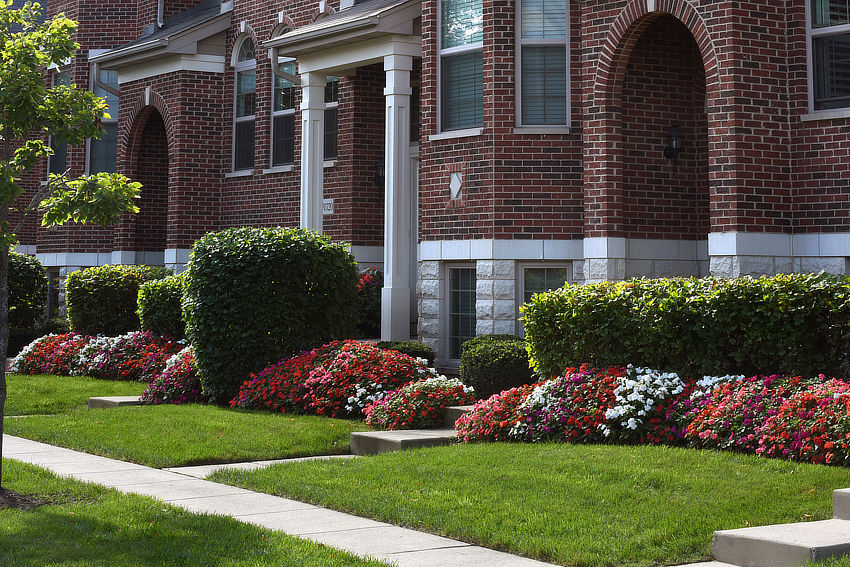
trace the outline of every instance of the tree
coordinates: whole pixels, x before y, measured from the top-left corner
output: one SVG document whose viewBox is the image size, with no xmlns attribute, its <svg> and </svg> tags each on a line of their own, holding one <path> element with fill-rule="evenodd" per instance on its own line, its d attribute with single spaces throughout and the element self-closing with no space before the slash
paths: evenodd
<svg viewBox="0 0 850 567">
<path fill-rule="evenodd" d="M 22 226 L 27 213 L 38 210 L 42 215 L 42 226 L 55 226 L 68 222 L 112 224 L 125 212 L 138 212 L 135 202 L 139 195 L 141 184 L 130 181 L 122 175 L 102 173 L 71 179 L 67 172 L 51 177 L 31 198 L 22 199 L 24 191 L 19 184 L 21 177 L 53 153 L 46 136 L 54 136 L 72 145 L 81 144 L 85 139 L 99 136 L 103 130 L 101 119 L 106 117 L 107 102 L 92 93 L 69 86 L 46 87 L 42 72 L 53 65 L 60 66 L 71 60 L 79 46 L 73 39 L 77 24 L 61 15 L 40 23 L 41 6 L 28 1 L 21 9 L 12 9 L 12 1 L 0 0 L 0 135 L 0 353 L 5 361 L 8 343 L 8 259 L 10 246 L 16 244 L 15 234 Z M 3 421 L 7 391 L 4 363 L 0 373 L 0 494 L 2 494 L 2 447 Z"/>
</svg>

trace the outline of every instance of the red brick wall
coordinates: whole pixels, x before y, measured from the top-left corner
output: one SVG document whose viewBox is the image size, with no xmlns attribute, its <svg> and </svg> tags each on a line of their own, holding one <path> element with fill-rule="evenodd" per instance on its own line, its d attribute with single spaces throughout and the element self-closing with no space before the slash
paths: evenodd
<svg viewBox="0 0 850 567">
<path fill-rule="evenodd" d="M 632 51 L 622 84 L 623 190 L 623 224 L 625 236 L 632 238 L 695 239 L 706 238 L 709 230 L 709 198 L 707 168 L 707 121 L 705 109 L 705 80 L 701 56 L 690 32 L 671 15 L 654 20 L 645 30 Z M 662 155 L 669 131 L 674 124 L 679 124 L 687 139 L 676 166 Z"/>
</svg>

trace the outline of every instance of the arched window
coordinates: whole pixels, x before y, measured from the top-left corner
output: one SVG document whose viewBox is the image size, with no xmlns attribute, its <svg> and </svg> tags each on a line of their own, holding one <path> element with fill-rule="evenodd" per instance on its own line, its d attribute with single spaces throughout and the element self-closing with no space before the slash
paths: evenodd
<svg viewBox="0 0 850 567">
<path fill-rule="evenodd" d="M 238 171 L 251 170 L 254 165 L 256 89 L 256 60 L 254 42 L 246 36 L 238 46 L 234 64 L 235 72 L 235 89 L 233 170 Z"/>
</svg>

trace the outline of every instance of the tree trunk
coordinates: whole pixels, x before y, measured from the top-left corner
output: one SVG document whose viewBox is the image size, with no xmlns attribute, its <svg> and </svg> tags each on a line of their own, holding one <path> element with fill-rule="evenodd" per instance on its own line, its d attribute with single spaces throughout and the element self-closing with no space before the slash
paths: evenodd
<svg viewBox="0 0 850 567">
<path fill-rule="evenodd" d="M 8 269 L 9 247 L 0 242 L 0 355 L 3 355 L 0 359 L 0 493 L 3 489 L 3 460 L 3 441 L 5 405 L 7 392 L 6 377 L 6 361 L 8 342 Z M 8 213 L 8 207 L 3 207 L 0 217 L 6 217 Z"/>
</svg>

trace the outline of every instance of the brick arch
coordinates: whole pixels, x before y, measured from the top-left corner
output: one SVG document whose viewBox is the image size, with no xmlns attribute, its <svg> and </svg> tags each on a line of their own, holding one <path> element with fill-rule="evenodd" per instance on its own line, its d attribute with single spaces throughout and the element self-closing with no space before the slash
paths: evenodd
<svg viewBox="0 0 850 567">
<path fill-rule="evenodd" d="M 164 123 L 168 142 L 168 155 L 174 155 L 175 126 L 164 99 L 154 91 L 150 91 L 149 93 L 138 98 L 128 112 L 124 121 L 124 129 L 121 134 L 121 146 L 123 157 L 120 161 L 126 164 L 134 164 L 138 161 L 139 137 L 152 111 L 158 111 Z"/>
<path fill-rule="evenodd" d="M 706 81 L 706 91 L 709 98 L 718 90 L 719 83 L 717 59 L 713 42 L 703 19 L 693 6 L 686 0 L 631 0 L 610 27 L 610 31 L 603 46 L 595 69 L 594 88 L 594 105 L 619 105 L 623 80 L 631 52 L 648 25 L 657 18 L 666 15 L 671 15 L 679 20 L 692 34 L 702 57 Z"/>
</svg>

